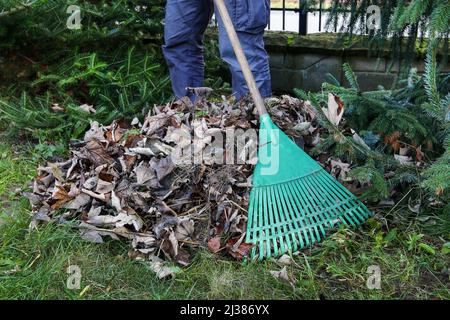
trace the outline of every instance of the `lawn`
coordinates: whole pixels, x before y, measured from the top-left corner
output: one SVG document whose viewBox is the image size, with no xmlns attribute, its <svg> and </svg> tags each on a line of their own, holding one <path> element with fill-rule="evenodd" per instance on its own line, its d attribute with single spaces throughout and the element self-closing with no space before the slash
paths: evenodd
<svg viewBox="0 0 450 320">
<path fill-rule="evenodd" d="M 31 191 L 30 183 L 36 175 L 36 168 L 50 159 L 67 158 L 69 140 L 77 143 L 93 120 L 106 125 L 115 121 L 142 119 L 153 107 L 167 104 L 172 94 L 166 64 L 162 52 L 165 10 L 163 1 L 146 0 L 146 6 L 136 6 L 136 1 L 120 0 L 78 1 L 79 8 L 71 13 L 66 0 L 30 1 L 30 6 L 17 6 L 17 1 L 2 0 L 0 36 L 0 299 L 362 299 L 450 299 L 449 256 L 450 233 L 449 186 L 450 143 L 448 114 L 450 73 L 440 73 L 440 57 L 448 56 L 448 26 L 447 3 L 440 0 L 426 2 L 419 0 L 396 2 L 384 7 L 380 28 L 389 32 L 371 33 L 361 41 L 357 38 L 336 36 L 336 41 L 365 46 L 388 61 L 386 54 L 391 53 L 392 62 L 402 61 L 402 74 L 395 88 L 378 87 L 376 91 L 364 91 L 357 80 L 366 73 L 354 70 L 347 62 L 342 67 L 343 80 L 317 69 L 317 76 L 327 78 L 319 92 L 304 92 L 302 80 L 295 83 L 295 95 L 308 104 L 308 117 L 291 124 L 288 129 L 298 130 L 296 142 L 307 146 L 317 159 L 342 180 L 349 178 L 355 195 L 377 205 L 367 205 L 376 214 L 358 229 L 341 226 L 320 243 L 282 260 L 268 260 L 253 264 L 243 264 L 224 255 L 211 253 L 207 248 L 194 250 L 188 267 L 171 266 L 178 271 L 173 278 L 160 280 L 147 261 L 132 260 L 129 243 L 109 239 L 104 244 L 92 244 L 82 239 L 73 220 L 30 227 L 32 211 L 22 192 Z M 212 99 L 223 100 L 221 95 L 231 94 L 228 66 L 220 59 L 219 44 L 208 35 L 205 50 L 205 84 L 215 90 Z M 354 20 L 345 31 L 352 34 L 357 24 L 367 18 L 366 2 L 325 0 L 322 8 L 339 3 L 331 15 L 336 20 L 343 10 L 352 10 Z M 271 0 L 272 8 L 298 8 L 299 0 Z M 279 36 L 288 51 L 293 34 Z M 424 40 L 420 32 L 412 31 L 422 30 L 434 38 Z M 405 30 L 411 30 L 407 42 L 402 36 Z M 412 62 L 424 64 L 423 73 Z M 79 273 L 79 285 L 74 277 L 73 270 Z"/>
<path fill-rule="evenodd" d="M 380 212 L 360 229 L 341 228 L 318 246 L 300 252 L 287 267 L 290 282 L 274 278 L 269 271 L 280 271 L 284 267 L 278 261 L 265 261 L 261 263 L 245 265 L 210 253 L 205 249 L 198 250 L 192 263 L 168 280 L 159 280 L 146 262 L 131 260 L 128 256 L 128 247 L 126 243 L 111 240 L 104 244 L 93 244 L 83 241 L 70 224 L 60 225 L 53 223 L 29 231 L 30 211 L 28 201 L 20 196 L 19 189 L 26 189 L 41 158 L 40 153 L 41 147 L 26 143 L 15 145 L 2 139 L 0 146 L 0 196 L 2 200 L 0 210 L 0 299 L 236 299 L 446 299 L 450 298 L 448 266 L 448 247 L 442 247 L 449 229 L 449 218 L 430 215 L 417 217 L 402 204 Z M 68 267 L 77 265 L 81 271 L 81 284 L 79 289 L 67 289 Z M 380 267 L 381 275 L 381 289 L 369 289 L 366 282 L 372 275 L 368 270 L 372 266 Z"/>
</svg>

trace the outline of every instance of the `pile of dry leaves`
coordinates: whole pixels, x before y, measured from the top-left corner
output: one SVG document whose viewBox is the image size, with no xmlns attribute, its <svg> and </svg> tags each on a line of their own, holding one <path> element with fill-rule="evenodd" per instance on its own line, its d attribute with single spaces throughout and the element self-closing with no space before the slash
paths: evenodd
<svg viewBox="0 0 450 320">
<path fill-rule="evenodd" d="M 182 144 L 188 137 L 179 134 L 180 128 L 194 138 L 193 154 L 202 153 L 211 141 L 211 132 L 224 132 L 228 130 L 258 128 L 258 123 L 253 104 L 245 100 L 238 102 L 224 98 L 219 102 L 201 100 L 194 106 L 188 101 L 183 100 L 154 108 L 141 124 L 137 118 L 130 123 L 117 121 L 105 127 L 94 121 L 82 141 L 70 141 L 70 158 L 38 168 L 38 176 L 33 182 L 33 191 L 26 194 L 32 203 L 34 216 L 31 227 L 52 219 L 62 223 L 69 221 L 75 222 L 84 239 L 101 243 L 106 236 L 129 239 L 132 247 L 131 256 L 151 260 L 156 271 L 163 277 L 171 272 L 163 268 L 162 257 L 184 266 L 189 263 L 191 247 L 203 246 L 216 253 L 228 254 L 237 259 L 241 259 L 248 253 L 250 246 L 244 242 L 246 223 L 246 209 L 248 204 L 254 160 L 241 164 L 215 164 L 204 159 L 203 163 L 180 165 L 175 165 L 170 155 L 176 145 Z M 319 141 L 320 128 L 316 125 L 314 110 L 309 104 L 288 96 L 268 99 L 269 109 L 275 123 L 301 146 L 307 149 L 316 145 Z M 222 157 L 227 157 L 225 148 L 214 152 Z"/>
</svg>

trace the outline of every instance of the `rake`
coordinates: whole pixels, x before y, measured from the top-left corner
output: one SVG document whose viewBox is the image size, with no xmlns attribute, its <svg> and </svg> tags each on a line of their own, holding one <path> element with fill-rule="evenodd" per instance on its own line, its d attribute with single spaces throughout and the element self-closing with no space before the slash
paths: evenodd
<svg viewBox="0 0 450 320">
<path fill-rule="evenodd" d="M 256 107 L 260 116 L 260 122 L 258 160 L 253 176 L 253 185 L 250 195 L 246 236 L 246 242 L 254 244 L 250 252 L 250 260 L 261 260 L 265 257 L 269 258 L 296 251 L 320 241 L 324 238 L 329 230 L 341 224 L 357 227 L 373 214 L 351 193 L 300 148 L 272 122 L 265 107 L 264 101 L 260 93 L 223 0 L 214 0 L 239 63 Z"/>
</svg>

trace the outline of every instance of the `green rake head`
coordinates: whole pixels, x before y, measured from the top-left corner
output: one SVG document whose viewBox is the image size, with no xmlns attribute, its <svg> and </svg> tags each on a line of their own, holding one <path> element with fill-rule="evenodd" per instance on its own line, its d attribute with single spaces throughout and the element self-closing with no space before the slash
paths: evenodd
<svg viewBox="0 0 450 320">
<path fill-rule="evenodd" d="M 253 174 L 253 187 L 250 197 L 246 237 L 246 242 L 255 244 L 250 253 L 250 259 L 253 260 L 279 256 L 285 253 L 293 252 L 321 241 L 326 235 L 327 231 L 341 224 L 356 226 L 362 223 L 372 214 L 358 199 L 339 183 L 301 149 L 272 122 L 269 116 L 265 113 L 260 120 L 260 132 L 258 156 L 258 163 Z"/>
</svg>

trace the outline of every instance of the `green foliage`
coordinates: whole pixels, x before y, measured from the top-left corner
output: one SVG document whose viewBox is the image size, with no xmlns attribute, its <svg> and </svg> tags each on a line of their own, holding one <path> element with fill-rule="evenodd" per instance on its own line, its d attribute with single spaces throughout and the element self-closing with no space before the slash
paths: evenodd
<svg viewBox="0 0 450 320">
<path fill-rule="evenodd" d="M 170 96 L 167 76 L 161 74 L 160 66 L 153 61 L 154 54 L 150 51 L 138 50 L 134 46 L 129 48 L 122 46 L 111 55 L 92 53 L 79 53 L 75 52 L 62 63 L 48 68 L 46 72 L 38 73 L 37 78 L 32 84 L 32 93 L 23 92 L 20 98 L 0 98 L 0 118 L 9 123 L 9 129 L 28 130 L 34 133 L 40 133 L 34 129 L 48 129 L 46 135 L 60 134 L 63 138 L 77 137 L 83 133 L 91 120 L 108 123 L 115 119 L 123 117 L 130 118 L 148 111 L 155 102 L 160 102 Z M 79 108 L 81 104 L 93 105 L 97 112 L 91 114 Z M 56 104 L 61 110 L 54 110 Z"/>
<path fill-rule="evenodd" d="M 450 139 L 447 139 L 444 146 L 446 150 L 444 154 L 431 166 L 424 171 L 424 176 L 425 180 L 423 181 L 422 186 L 433 192 L 437 195 L 442 197 L 447 204 L 450 200 Z"/>
<path fill-rule="evenodd" d="M 355 74 L 348 63 L 344 63 L 343 68 L 344 73 L 346 78 L 350 84 L 351 88 L 356 91 L 359 92 L 360 90 L 356 75 Z"/>
<path fill-rule="evenodd" d="M 114 51 L 114 55 L 98 55 L 97 53 L 75 54 L 63 64 L 44 74 L 38 74 L 38 78 L 33 82 L 33 86 L 38 90 L 43 87 L 54 89 L 56 94 L 61 93 L 70 93 L 73 99 L 94 105 L 113 112 L 106 121 L 118 116 L 132 116 L 144 111 L 150 107 L 149 103 L 156 101 L 162 101 L 167 96 L 168 78 L 161 73 L 159 65 L 153 61 L 155 56 L 153 52 L 124 45 Z"/>
<path fill-rule="evenodd" d="M 164 0 L 101 0 L 97 1 L 87 0 L 74 1 L 68 0 L 30 0 L 24 1 L 2 0 L 0 7 L 0 48 L 15 48 L 29 45 L 50 48 L 64 44 L 77 44 L 102 41 L 110 41 L 114 39 L 126 39 L 126 41 L 135 41 L 144 35 L 156 39 L 161 39 Z M 71 15 L 67 12 L 67 8 L 74 4 L 80 7 L 81 13 L 81 30 L 67 28 L 66 23 Z"/>
<path fill-rule="evenodd" d="M 294 90 L 300 98 L 311 101 L 317 112 L 319 123 L 327 129 L 327 134 L 322 134 L 321 141 L 313 150 L 313 154 L 328 153 L 354 166 L 348 175 L 363 186 L 363 198 L 373 202 L 389 197 L 392 189 L 400 190 L 423 187 L 446 200 L 450 189 L 450 158 L 448 141 L 443 143 L 448 131 L 448 121 L 444 120 L 449 111 L 448 96 L 442 100 L 439 94 L 448 92 L 448 74 L 438 74 L 429 70 L 437 70 L 432 62 L 433 52 L 428 57 L 430 69 L 422 76 L 418 76 L 416 72 L 411 72 L 403 87 L 393 90 L 361 91 L 355 74 L 347 64 L 343 66 L 345 76 L 350 86 L 349 88 L 342 87 L 336 79 L 329 75 L 329 82 L 324 83 L 322 93 L 307 93 L 301 90 Z M 321 109 L 327 106 L 329 92 L 339 96 L 345 107 L 344 121 L 338 126 L 331 124 Z M 402 164 L 393 158 L 401 151 L 412 158 L 411 164 Z M 416 167 L 413 162 L 422 162 L 422 167 Z M 360 144 L 361 138 L 365 144 Z"/>
<path fill-rule="evenodd" d="M 83 0 L 75 3 L 81 9 L 81 30 L 70 29 L 65 25 L 71 15 L 66 10 L 74 2 L 69 0 L 30 0 L 23 2 L 0 0 L 0 57 L 6 62 L 1 67 L 6 71 L 0 74 L 0 126 L 12 134 L 19 132 L 30 132 L 42 141 L 49 137 L 53 141 L 79 137 L 92 119 L 106 124 L 117 118 L 129 118 L 144 114 L 156 104 L 164 103 L 171 95 L 167 71 L 160 47 L 163 37 L 164 0 L 101 0 L 97 1 Z M 205 85 L 215 88 L 215 94 L 229 93 L 230 78 L 222 75 L 229 74 L 225 64 L 221 61 L 216 40 L 208 39 L 205 52 L 207 65 Z M 78 107 L 84 104 L 92 105 L 96 110 L 95 114 L 86 113 Z"/>
<path fill-rule="evenodd" d="M 366 184 L 370 186 L 362 195 L 363 198 L 373 202 L 375 202 L 380 199 L 386 198 L 389 194 L 388 184 L 386 182 L 382 173 L 377 169 L 372 161 L 365 165 L 354 169 L 350 171 L 349 176 L 355 179 L 362 184 Z"/>
<path fill-rule="evenodd" d="M 425 180 L 422 185 L 430 191 L 435 192 L 435 195 L 442 196 L 445 202 L 450 201 L 450 115 L 450 93 L 447 92 L 446 96 L 442 99 L 436 80 L 436 51 L 434 46 L 427 54 L 427 61 L 425 75 L 425 90 L 428 98 L 428 102 L 424 103 L 422 107 L 428 115 L 434 119 L 437 126 L 440 129 L 439 136 L 444 138 L 443 146 L 444 150 L 443 155 L 430 167 L 424 173 Z"/>
<path fill-rule="evenodd" d="M 407 72 L 417 54 L 421 54 L 423 51 L 418 43 L 425 43 L 425 52 L 429 51 L 433 45 L 432 40 L 424 42 L 424 38 L 440 39 L 440 53 L 448 55 L 448 43 L 450 31 L 450 7 L 447 0 L 391 0 L 387 1 L 377 0 L 363 0 L 359 1 L 347 0 L 332 0 L 330 12 L 330 17 L 327 22 L 327 28 L 336 28 L 338 20 L 345 12 L 346 22 L 342 26 L 340 31 L 344 39 L 352 38 L 355 32 L 367 34 L 366 26 L 368 8 L 372 5 L 377 5 L 381 8 L 380 12 L 381 16 L 379 29 L 371 30 L 368 34 L 367 45 L 376 52 L 381 53 L 385 50 L 388 42 L 394 54 L 402 64 L 402 71 Z"/>
<path fill-rule="evenodd" d="M 30 132 L 41 140 L 49 138 L 53 141 L 79 137 L 93 119 L 107 124 L 116 118 L 129 118 L 145 113 L 156 103 L 161 103 L 170 97 L 169 82 L 160 50 L 164 1 L 155 0 L 147 1 L 106 1 L 79 1 L 75 4 L 81 8 L 81 30 L 71 30 L 66 25 L 69 15 L 66 8 L 74 2 L 66 0 L 30 0 L 19 5 L 16 1 L 3 1 L 0 10 L 0 51 L 6 62 L 4 68 L 27 75 L 22 78 L 8 78 L 7 71 L 0 76 L 0 81 L 13 83 L 0 92 L 0 125 L 11 133 Z M 92 105 L 96 112 L 89 114 L 78 107 L 85 104 Z M 10 66 L 21 64 L 17 71 Z"/>
</svg>

